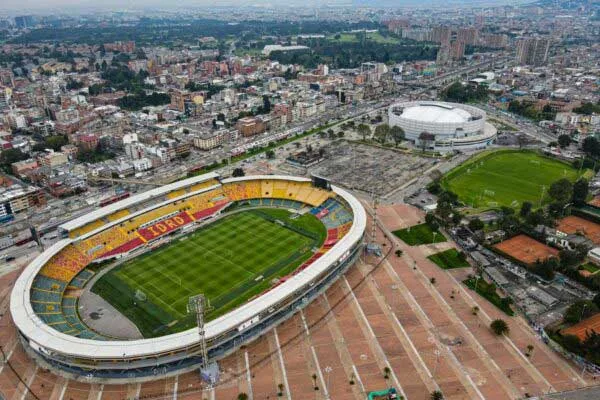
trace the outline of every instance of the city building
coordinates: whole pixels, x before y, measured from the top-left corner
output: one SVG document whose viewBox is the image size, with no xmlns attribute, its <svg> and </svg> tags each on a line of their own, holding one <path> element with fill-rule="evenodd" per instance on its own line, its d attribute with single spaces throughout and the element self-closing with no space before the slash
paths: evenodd
<svg viewBox="0 0 600 400">
<path fill-rule="evenodd" d="M 550 40 L 545 38 L 527 38 L 521 39 L 517 42 L 517 61 L 523 65 L 542 66 L 547 62 L 550 43 Z"/>
</svg>

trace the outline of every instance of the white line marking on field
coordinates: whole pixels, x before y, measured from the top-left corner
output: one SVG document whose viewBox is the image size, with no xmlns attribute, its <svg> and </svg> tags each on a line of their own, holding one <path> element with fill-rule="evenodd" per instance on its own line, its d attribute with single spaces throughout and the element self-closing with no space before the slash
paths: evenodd
<svg viewBox="0 0 600 400">
<path fill-rule="evenodd" d="M 417 350 L 407 333 L 398 319 L 395 313 L 391 312 L 394 320 L 402 332 L 402 333 L 410 345 L 411 348 L 417 357 L 422 367 L 430 378 L 433 378 L 433 376 L 421 357 L 420 353 Z"/>
<path fill-rule="evenodd" d="M 6 358 L 0 367 L 0 372 L 1 374 L 4 368 L 8 363 L 16 347 L 17 343 L 16 339 L 10 350 L 6 355 Z"/>
<path fill-rule="evenodd" d="M 365 394 L 365 389 L 362 381 L 359 374 L 355 364 L 352 364 L 352 369 L 354 373 L 354 375 L 356 379 L 359 384 L 360 389 L 361 393 Z"/>
<path fill-rule="evenodd" d="M 286 397 L 290 400 L 291 400 L 291 395 L 288 381 L 287 374 L 284 362 L 277 330 L 276 328 L 273 329 L 278 355 L 279 361 L 281 366 L 284 383 L 284 385 L 286 392 Z"/>
<path fill-rule="evenodd" d="M 38 370 L 38 366 L 36 364 L 33 372 L 26 382 L 26 386 L 24 388 L 23 393 L 21 397 L 21 400 L 24 400 L 30 392 L 30 389 L 29 389 L 33 381 Z"/>
<path fill-rule="evenodd" d="M 318 359 L 314 346 L 311 345 L 311 350 L 314 362 L 315 362 L 316 368 L 318 372 L 318 375 L 321 382 L 321 386 L 323 387 L 323 391 L 326 399 L 329 399 L 329 396 L 328 389 L 325 382 L 320 365 Z"/>
<path fill-rule="evenodd" d="M 63 400 L 65 394 L 68 386 L 68 381 L 64 380 L 66 381 L 64 382 L 60 393 L 59 398 L 58 400 Z M 137 393 L 136 398 L 139 398 L 139 393 Z"/>
<path fill-rule="evenodd" d="M 244 357 L 245 355 L 246 374 L 248 385 L 248 395 L 250 400 L 252 400 L 253 399 L 253 395 L 251 379 L 251 374 L 249 360 L 248 352 L 246 351 L 245 350 Z"/>
<path fill-rule="evenodd" d="M 356 305 L 363 322 L 367 327 L 374 340 L 374 344 L 381 356 L 385 361 L 386 367 L 390 368 L 391 374 L 397 388 L 402 396 L 406 399 L 408 398 L 401 385 L 393 369 L 392 369 L 388 359 L 385 353 L 381 347 L 375 334 L 363 310 L 354 293 L 354 292 L 345 275 L 344 274 L 343 279 L 345 284 L 350 292 L 350 294 Z"/>
<path fill-rule="evenodd" d="M 179 375 L 177 375 L 176 377 L 175 375 L 175 380 L 173 390 L 173 394 L 172 399 L 175 400 L 177 399 L 178 385 L 178 379 Z"/>
<path fill-rule="evenodd" d="M 302 310 L 301 308 L 300 313 L 300 315 L 302 320 L 306 335 L 309 336 L 309 329 L 307 324 L 306 319 Z"/>
</svg>

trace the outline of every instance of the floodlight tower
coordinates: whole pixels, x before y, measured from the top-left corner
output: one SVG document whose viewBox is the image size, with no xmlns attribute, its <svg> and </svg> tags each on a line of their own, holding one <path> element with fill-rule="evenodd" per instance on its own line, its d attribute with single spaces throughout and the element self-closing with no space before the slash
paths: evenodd
<svg viewBox="0 0 600 400">
<path fill-rule="evenodd" d="M 206 342 L 205 331 L 205 327 L 204 314 L 206 306 L 206 298 L 202 293 L 197 295 L 189 298 L 188 307 L 191 312 L 195 312 L 197 325 L 200 339 L 200 351 L 202 360 L 201 363 L 201 369 L 204 369 L 208 367 L 208 358 Z"/>
</svg>

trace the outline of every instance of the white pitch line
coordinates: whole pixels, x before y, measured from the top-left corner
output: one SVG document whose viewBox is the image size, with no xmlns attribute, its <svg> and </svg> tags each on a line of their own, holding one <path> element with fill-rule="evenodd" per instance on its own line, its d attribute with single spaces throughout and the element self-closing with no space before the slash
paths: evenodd
<svg viewBox="0 0 600 400">
<path fill-rule="evenodd" d="M 363 321 L 366 325 L 374 340 L 374 344 L 378 351 L 385 361 L 387 367 L 389 367 L 394 381 L 401 395 L 406 399 L 408 398 L 401 385 L 393 369 L 390 364 L 388 359 L 385 353 L 381 347 L 375 334 L 364 312 L 353 291 L 351 286 L 348 281 L 344 274 L 343 279 L 349 291 L 351 296 L 355 303 L 358 311 Z"/>
<path fill-rule="evenodd" d="M 278 356 L 282 372 L 284 382 L 284 386 L 286 391 L 286 396 L 288 400 L 291 400 L 291 395 L 288 381 L 287 374 L 284 362 L 277 330 L 275 327 L 273 330 L 277 348 Z"/>
<path fill-rule="evenodd" d="M 329 396 L 328 389 L 325 382 L 320 365 L 318 359 L 314 346 L 311 345 L 311 350 L 314 362 L 315 362 L 316 368 L 317 369 L 319 378 L 320 378 L 321 384 L 324 390 L 323 391 L 326 399 L 329 399 Z"/>
<path fill-rule="evenodd" d="M 27 380 L 26 385 L 23 391 L 23 393 L 21 397 L 21 400 L 24 400 L 26 397 L 30 392 L 30 388 L 31 384 L 33 381 L 38 370 L 38 366 L 36 365 L 33 372 L 29 378 Z"/>
<path fill-rule="evenodd" d="M 251 379 L 251 374 L 249 360 L 248 352 L 246 351 L 245 350 L 244 357 L 245 355 L 246 374 L 249 392 L 248 395 L 249 396 L 249 400 L 253 400 L 253 395 Z"/>
<path fill-rule="evenodd" d="M 18 342 L 18 340 L 15 340 L 10 350 L 6 355 L 6 359 L 4 361 L 2 365 L 0 365 L 0 372 L 1 374 L 3 370 L 9 361 L 15 349 Z"/>
<path fill-rule="evenodd" d="M 65 394 L 68 386 L 68 382 L 66 379 L 65 382 L 64 381 L 63 386 L 60 393 L 59 398 L 58 400 L 63 400 Z M 136 396 L 136 398 L 139 398 L 139 391 Z"/>
<path fill-rule="evenodd" d="M 101 399 L 103 392 L 104 384 L 101 384 L 98 392 L 97 399 L 97 400 L 101 400 Z"/>
<path fill-rule="evenodd" d="M 365 389 L 362 381 L 359 374 L 355 364 L 352 364 L 352 369 L 354 373 L 354 375 L 356 379 L 359 384 L 361 393 L 365 394 Z"/>
<path fill-rule="evenodd" d="M 428 330 L 434 330 L 435 326 L 429 317 L 425 312 L 421 306 L 414 297 L 411 292 L 407 290 L 402 292 L 410 299 L 407 302 L 417 308 L 420 313 L 424 319 L 425 325 Z M 455 368 L 466 377 L 469 375 L 463 370 L 462 365 L 455 356 L 449 347 L 447 347 L 448 353 L 455 362 Z M 402 286 L 404 283 L 400 278 L 392 266 L 388 265 L 392 268 L 389 268 L 396 277 L 397 282 L 402 282 Z M 468 379 L 466 380 L 472 385 L 473 381 Z M 473 385 L 475 391 L 478 392 L 480 391 Z"/>
<path fill-rule="evenodd" d="M 178 379 L 179 375 L 176 375 L 173 389 L 173 393 L 172 400 L 176 400 L 177 399 L 178 385 Z"/>
<path fill-rule="evenodd" d="M 300 313 L 300 315 L 302 320 L 306 335 L 308 336 L 310 335 L 308 326 L 306 320 L 306 319 L 302 310 L 301 308 Z"/>
<path fill-rule="evenodd" d="M 138 383 L 137 386 L 135 398 L 138 399 L 140 398 L 141 388 L 141 383 Z"/>
<path fill-rule="evenodd" d="M 402 332 L 402 333 L 409 344 L 414 353 L 417 357 L 422 367 L 430 378 L 434 378 L 433 377 L 429 369 L 424 362 L 424 361 L 421 357 L 420 353 L 417 350 L 412 341 L 405 330 L 394 312 L 390 313 L 392 314 L 394 320 Z M 435 382 L 437 387 L 437 384 L 434 379 L 434 381 Z"/>
</svg>

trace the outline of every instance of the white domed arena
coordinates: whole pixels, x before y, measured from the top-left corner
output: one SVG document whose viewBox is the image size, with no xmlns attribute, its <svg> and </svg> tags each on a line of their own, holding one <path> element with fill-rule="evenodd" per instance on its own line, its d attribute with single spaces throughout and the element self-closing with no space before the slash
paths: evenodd
<svg viewBox="0 0 600 400">
<path fill-rule="evenodd" d="M 389 109 L 389 126 L 400 126 L 405 132 L 405 137 L 417 146 L 430 151 L 445 152 L 457 150 L 477 149 L 484 148 L 492 144 L 496 137 L 497 131 L 495 127 L 486 121 L 486 113 L 479 108 L 463 104 L 443 102 L 421 101 L 414 101 L 410 102 L 401 102 L 391 105 Z"/>
</svg>

